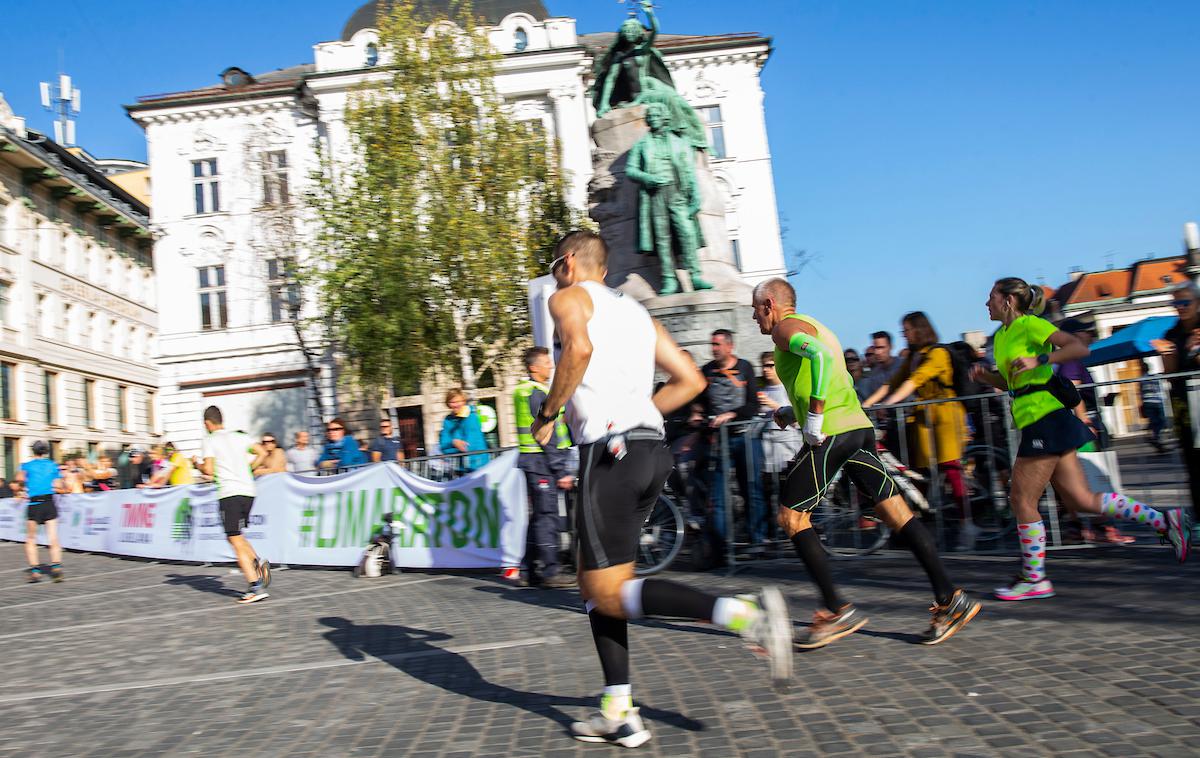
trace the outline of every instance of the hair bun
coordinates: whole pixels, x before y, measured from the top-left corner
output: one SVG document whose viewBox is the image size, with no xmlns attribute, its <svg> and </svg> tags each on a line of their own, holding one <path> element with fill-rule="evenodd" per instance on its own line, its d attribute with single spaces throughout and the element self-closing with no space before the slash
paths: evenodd
<svg viewBox="0 0 1200 758">
<path fill-rule="evenodd" d="M 1029 289 L 1030 295 L 1029 305 L 1027 312 L 1038 317 L 1044 312 L 1046 305 L 1046 301 L 1044 287 L 1037 285 L 1030 285 Z"/>
</svg>

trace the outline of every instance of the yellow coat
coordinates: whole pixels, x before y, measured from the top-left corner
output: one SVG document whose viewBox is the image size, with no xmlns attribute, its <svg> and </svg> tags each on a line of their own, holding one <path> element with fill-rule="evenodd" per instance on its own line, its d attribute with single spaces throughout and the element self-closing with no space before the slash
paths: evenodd
<svg viewBox="0 0 1200 758">
<path fill-rule="evenodd" d="M 909 429 L 908 436 L 913 467 L 929 469 L 932 456 L 932 438 L 936 438 L 937 459 L 939 463 L 961 460 L 966 437 L 965 409 L 960 402 L 952 402 L 919 407 L 915 411 L 914 423 Z M 930 346 L 922 349 L 905 368 L 915 363 L 917 368 L 909 372 L 899 371 L 891 380 L 893 389 L 909 379 L 916 387 L 916 397 L 922 401 L 957 397 L 953 388 L 953 366 L 948 350 L 939 346 Z"/>
</svg>

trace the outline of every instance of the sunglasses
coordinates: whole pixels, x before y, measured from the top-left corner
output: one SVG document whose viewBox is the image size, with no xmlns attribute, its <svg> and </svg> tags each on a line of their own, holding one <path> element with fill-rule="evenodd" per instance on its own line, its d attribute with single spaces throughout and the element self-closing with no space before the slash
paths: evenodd
<svg viewBox="0 0 1200 758">
<path fill-rule="evenodd" d="M 1190 299 L 1177 299 L 1172 302 L 1173 306 L 1177 308 L 1183 308 L 1192 305 L 1194 301 Z"/>
<path fill-rule="evenodd" d="M 272 439 L 264 439 L 260 442 L 265 445 L 271 444 L 270 445 L 276 444 L 276 440 Z"/>
<path fill-rule="evenodd" d="M 774 363 L 764 363 L 763 366 L 765 368 L 774 368 L 776 364 Z"/>
<path fill-rule="evenodd" d="M 344 427 L 327 427 L 327 431 L 333 432 L 334 431 L 344 431 Z"/>
<path fill-rule="evenodd" d="M 558 268 L 564 265 L 566 258 L 572 253 L 568 253 L 554 259 L 550 264 L 548 268 L 549 273 L 553 275 L 557 273 Z"/>
</svg>

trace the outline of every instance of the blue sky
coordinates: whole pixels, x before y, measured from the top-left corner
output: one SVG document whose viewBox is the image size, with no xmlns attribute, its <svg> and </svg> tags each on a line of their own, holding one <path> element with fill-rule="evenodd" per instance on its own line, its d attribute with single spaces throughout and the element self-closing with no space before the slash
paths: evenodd
<svg viewBox="0 0 1200 758">
<path fill-rule="evenodd" d="M 992 280 L 1007 274 L 1058 285 L 1073 265 L 1094 270 L 1179 251 L 1182 223 L 1200 218 L 1200 109 L 1195 42 L 1200 26 L 1200 2 L 1091 0 L 974 0 L 967 2 L 900 0 L 719 2 L 714 0 L 659 0 L 664 31 L 682 33 L 760 32 L 774 36 L 776 50 L 763 75 L 777 193 L 789 250 L 807 249 L 813 260 L 796 279 L 802 308 L 834 327 L 846 345 L 861 345 L 874 328 L 894 330 L 902 313 L 923 308 L 946 337 L 966 329 L 989 329 L 983 303 Z M 338 37 L 357 0 L 259 0 L 244 4 L 106 0 L 65 0 L 52 21 L 35 3 L 11 4 L 0 27 L 0 92 L 35 128 L 50 129 L 51 119 L 38 104 L 37 83 L 65 69 L 84 92 L 79 142 L 99 157 L 145 157 L 145 140 L 120 107 L 142 95 L 206 86 L 229 64 L 257 72 L 312 61 L 311 44 Z M 576 17 L 584 32 L 615 30 L 625 12 L 617 3 L 598 0 L 545 0 L 553 13 Z"/>
</svg>

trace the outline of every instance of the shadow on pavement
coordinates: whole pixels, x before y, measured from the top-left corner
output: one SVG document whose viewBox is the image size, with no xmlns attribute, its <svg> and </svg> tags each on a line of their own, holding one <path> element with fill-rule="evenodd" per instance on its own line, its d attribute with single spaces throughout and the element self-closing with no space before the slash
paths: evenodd
<svg viewBox="0 0 1200 758">
<path fill-rule="evenodd" d="M 187 586 L 196 590 L 228 597 L 239 597 L 241 593 L 225 585 L 216 575 L 206 575 L 192 576 L 176 574 L 168 574 L 164 584 Z"/>
<path fill-rule="evenodd" d="M 563 712 L 560 707 L 584 707 L 594 709 L 598 703 L 597 698 L 567 697 L 517 690 L 487 681 L 464 656 L 431 644 L 453 639 L 452 635 L 396 625 L 358 625 L 344 617 L 323 617 L 318 621 L 331 629 L 323 635 L 347 659 L 358 661 L 377 658 L 412 677 L 450 692 L 482 701 L 515 706 L 536 715 L 553 720 L 565 729 L 576 719 Z M 641 705 L 641 716 L 688 731 L 703 731 L 704 724 L 678 713 Z"/>
</svg>

